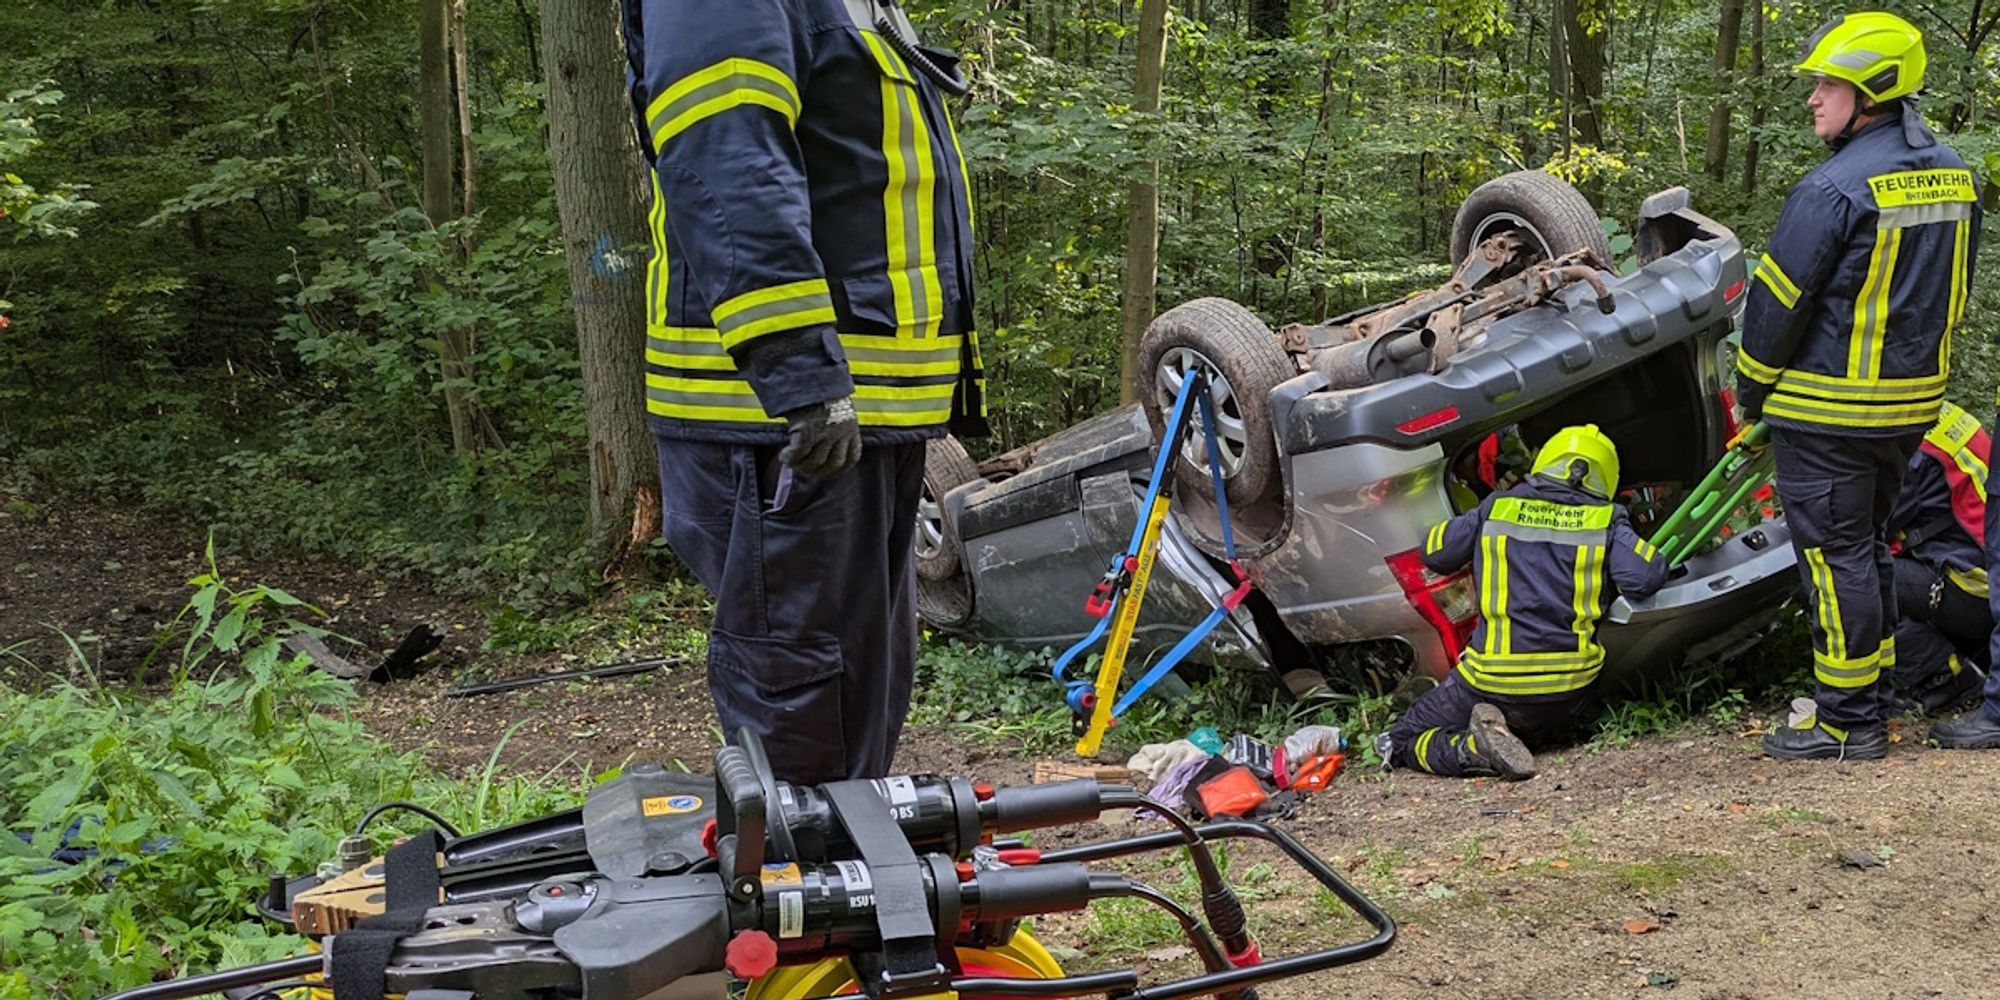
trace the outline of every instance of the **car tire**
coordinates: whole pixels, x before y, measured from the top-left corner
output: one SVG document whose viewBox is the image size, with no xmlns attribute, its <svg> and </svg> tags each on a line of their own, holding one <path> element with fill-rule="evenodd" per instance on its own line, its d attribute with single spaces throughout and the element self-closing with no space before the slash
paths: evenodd
<svg viewBox="0 0 2000 1000">
<path fill-rule="evenodd" d="M 941 502 L 946 493 L 959 486 L 980 478 L 975 464 L 967 451 L 954 437 L 948 435 L 927 442 L 924 472 L 914 544 L 917 574 L 924 580 L 945 581 L 961 572 L 958 541 L 942 509 Z"/>
<path fill-rule="evenodd" d="M 1507 229 L 1521 232 L 1532 246 L 1538 246 L 1546 258 L 1589 249 L 1608 267 L 1614 261 L 1596 212 L 1580 192 L 1566 181 L 1540 170 L 1524 170 L 1503 175 L 1479 185 L 1462 203 L 1452 225 L 1451 262 L 1456 269 L 1479 242 Z"/>
<path fill-rule="evenodd" d="M 1157 317 L 1141 337 L 1139 355 L 1141 401 L 1156 438 L 1163 434 L 1182 380 L 1199 365 L 1206 366 L 1213 384 L 1223 390 L 1217 401 L 1226 495 L 1231 503 L 1248 506 L 1265 500 L 1280 491 L 1282 482 L 1268 398 L 1271 388 L 1299 374 L 1298 368 L 1269 327 L 1245 307 L 1223 298 L 1202 298 L 1178 305 Z M 1206 490 L 1209 477 L 1202 435 L 1197 424 L 1176 460 L 1176 474 Z"/>
</svg>

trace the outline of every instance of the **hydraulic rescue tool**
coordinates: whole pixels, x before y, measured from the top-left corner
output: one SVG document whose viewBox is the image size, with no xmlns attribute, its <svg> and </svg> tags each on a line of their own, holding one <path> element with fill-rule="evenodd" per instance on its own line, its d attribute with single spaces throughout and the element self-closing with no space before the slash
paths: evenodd
<svg viewBox="0 0 2000 1000">
<path fill-rule="evenodd" d="M 1745 426 L 1727 444 L 1722 458 L 1653 534 L 1652 544 L 1675 567 L 1685 562 L 1717 535 L 1727 520 L 1756 490 L 1771 481 L 1775 466 L 1767 427 L 1761 421 Z"/>
<path fill-rule="evenodd" d="M 1215 413 L 1205 368 L 1197 368 L 1183 383 L 1165 427 L 1128 547 L 1111 564 L 1085 601 L 1085 611 L 1099 620 L 1089 633 L 1059 656 L 1051 668 L 1056 679 L 1065 684 L 1066 700 L 1079 726 L 1078 756 L 1093 759 L 1112 720 L 1168 674 L 1247 597 L 1252 583 L 1237 557 L 1215 429 Z M 1235 584 L 1211 612 L 1162 657 L 1121 697 L 1118 689 L 1170 506 L 1174 483 L 1173 461 L 1192 431 L 1191 407 L 1198 405 L 1207 465 L 1219 514 L 1225 554 Z M 1094 681 L 1065 678 L 1069 665 L 1106 635 L 1110 634 Z"/>
<path fill-rule="evenodd" d="M 1280 830 L 1248 821 L 1197 826 L 1127 787 L 1082 780 L 1011 789 L 923 775 L 835 782 L 808 788 L 776 782 L 752 733 L 716 754 L 716 778 L 696 791 L 649 795 L 677 782 L 656 769 L 603 785 L 580 812 L 448 840 L 435 832 L 406 840 L 380 859 L 338 877 L 373 877 L 374 915 L 358 914 L 333 934 L 313 934 L 306 918 L 296 924 L 317 939 L 319 954 L 150 984 L 109 1000 L 174 1000 L 229 988 L 254 999 L 298 988 L 331 1000 L 376 1000 L 393 993 L 411 1000 L 719 1000 L 730 995 L 730 978 L 747 981 L 746 1000 L 794 1000 L 848 993 L 879 997 L 1064 997 L 1096 994 L 1136 1000 L 1179 1000 L 1202 995 L 1251 1000 L 1255 985 L 1360 961 L 1384 952 L 1395 936 L 1391 920 L 1315 855 Z M 1245 930 L 1241 906 L 1206 847 L 1215 839 L 1248 839 L 1272 844 L 1375 930 L 1369 938 L 1286 958 L 1264 958 Z M 1198 976 L 1144 986 L 1131 968 L 1068 975 L 1019 923 L 1024 917 L 1078 910 L 1110 897 L 1139 899 L 1169 911 L 1208 971 Z M 995 837 L 1008 832 L 1094 820 L 1103 809 L 1149 808 L 1175 827 L 1171 831 L 1040 853 Z M 1092 868 L 1091 863 L 1177 847 L 1190 851 L 1203 889 L 1206 922 L 1168 895 L 1121 872 Z M 327 884 L 286 891 L 294 917 L 312 912 Z M 691 829 L 699 858 L 680 855 Z M 512 865 L 512 879 L 492 877 L 495 866 Z"/>
</svg>

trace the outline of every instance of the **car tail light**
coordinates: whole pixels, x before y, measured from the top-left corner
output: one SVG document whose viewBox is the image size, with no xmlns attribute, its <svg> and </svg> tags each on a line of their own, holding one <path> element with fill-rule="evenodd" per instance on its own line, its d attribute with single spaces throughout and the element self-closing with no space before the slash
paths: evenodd
<svg viewBox="0 0 2000 1000">
<path fill-rule="evenodd" d="M 1448 575 L 1437 575 L 1424 566 L 1420 550 L 1413 549 L 1389 556 L 1385 561 L 1411 604 L 1439 635 L 1449 660 L 1455 661 L 1465 646 L 1477 622 L 1477 607 L 1471 573 L 1464 571 Z"/>
<path fill-rule="evenodd" d="M 1734 303 L 1743 293 L 1746 287 L 1746 280 L 1739 279 L 1725 289 L 1724 294 L 1725 303 Z"/>
<path fill-rule="evenodd" d="M 1413 436 L 1458 421 L 1461 412 L 1454 406 L 1447 406 L 1440 409 L 1406 421 L 1397 425 L 1398 431 L 1406 435 Z"/>
<path fill-rule="evenodd" d="M 1725 428 L 1724 441 L 1733 441 L 1741 428 L 1736 415 L 1736 395 L 1732 387 L 1723 387 L 1719 393 L 1719 400 L 1721 405 Z"/>
</svg>

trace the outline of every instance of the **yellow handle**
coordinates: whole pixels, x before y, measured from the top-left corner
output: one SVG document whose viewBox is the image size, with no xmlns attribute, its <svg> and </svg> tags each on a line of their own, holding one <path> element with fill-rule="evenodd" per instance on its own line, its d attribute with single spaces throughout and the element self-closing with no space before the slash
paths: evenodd
<svg viewBox="0 0 2000 1000">
<path fill-rule="evenodd" d="M 1122 676 L 1123 668 L 1158 549 L 1158 542 L 1169 507 L 1169 498 L 1161 495 L 1150 513 L 1141 538 L 1137 564 L 1129 589 L 1119 599 L 1117 614 L 1095 685 L 1095 702 L 1086 731 L 1076 744 L 1076 752 L 1080 758 L 1093 759 L 1099 751 L 1103 737 L 1111 722 L 1111 711 Z"/>
</svg>

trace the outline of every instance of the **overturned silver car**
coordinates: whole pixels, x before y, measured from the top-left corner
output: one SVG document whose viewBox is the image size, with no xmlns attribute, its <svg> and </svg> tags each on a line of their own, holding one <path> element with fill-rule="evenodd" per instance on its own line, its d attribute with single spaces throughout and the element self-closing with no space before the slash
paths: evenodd
<svg viewBox="0 0 2000 1000">
<path fill-rule="evenodd" d="M 1482 184 L 1461 207 L 1453 232 L 1453 279 L 1440 288 L 1317 324 L 1272 331 L 1245 308 L 1221 299 L 1193 300 L 1160 315 L 1141 343 L 1145 403 L 1108 412 L 1034 444 L 977 464 L 951 438 L 932 443 L 918 537 L 920 615 L 932 629 L 1029 648 L 1064 647 L 1091 629 L 1083 598 L 1130 537 L 1166 410 L 1191 371 L 1208 372 L 1237 553 L 1255 588 L 1208 642 L 1207 660 L 1247 660 L 1278 672 L 1296 693 L 1324 684 L 1381 688 L 1443 675 L 1454 661 L 1478 614 L 1468 574 L 1440 577 L 1425 571 L 1417 554 L 1429 527 L 1513 481 L 1529 449 L 1562 425 L 1594 422 L 1619 445 L 1625 482 L 1619 497 L 1647 535 L 1720 458 L 1735 428 L 1726 352 L 1747 280 L 1741 244 L 1730 230 L 1693 210 L 1680 187 L 1647 198 L 1634 231 L 1638 270 L 1619 277 L 1593 210 L 1567 183 L 1527 170 Z M 1665 589 L 1643 602 L 1617 598 L 1602 628 L 1607 682 L 1627 687 L 1745 649 L 1774 624 L 1796 587 L 1793 554 L 1782 518 L 1720 540 L 1676 570 Z M 1134 664 L 1179 638 L 1230 590 L 1217 513 L 1198 433 L 1173 466 L 1182 481 L 1131 653 Z"/>
</svg>

